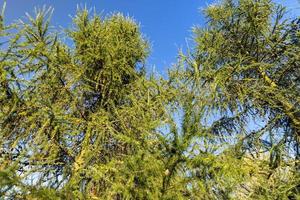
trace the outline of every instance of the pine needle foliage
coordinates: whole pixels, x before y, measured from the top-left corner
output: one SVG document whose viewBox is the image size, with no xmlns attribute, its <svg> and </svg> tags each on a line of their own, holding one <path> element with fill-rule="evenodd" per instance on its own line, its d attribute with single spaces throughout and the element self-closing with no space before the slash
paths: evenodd
<svg viewBox="0 0 300 200">
<path fill-rule="evenodd" d="M 1 102 L 0 106 L 1 154 L 1 196 L 12 198 L 30 199 L 34 198 L 43 199 L 78 199 L 104 198 L 113 199 L 144 198 L 151 194 L 148 198 L 159 193 L 156 180 L 147 177 L 159 176 L 162 172 L 160 162 L 150 163 L 155 159 L 157 152 L 151 152 L 156 143 L 155 128 L 160 124 L 162 105 L 157 96 L 157 83 L 146 78 L 143 67 L 148 51 L 148 44 L 141 35 L 138 25 L 131 19 L 120 14 L 114 14 L 103 18 L 84 9 L 79 10 L 73 20 L 74 24 L 62 37 L 50 24 L 51 9 L 37 9 L 34 16 L 29 15 L 27 20 L 16 23 L 13 31 L 9 31 L 3 26 L 1 33 L 8 43 L 1 48 Z M 65 45 L 66 36 L 72 45 Z"/>
<path fill-rule="evenodd" d="M 300 119 L 299 92 L 299 19 L 290 20 L 285 15 L 285 8 L 268 0 L 226 0 L 218 4 L 214 4 L 205 9 L 205 14 L 208 22 L 206 28 L 194 27 L 194 43 L 187 53 L 180 52 L 178 66 L 171 71 L 170 78 L 176 90 L 180 90 L 182 106 L 183 115 L 182 120 L 181 137 L 184 142 L 187 138 L 198 138 L 195 140 L 187 139 L 190 143 L 186 146 L 185 153 L 199 142 L 197 152 L 190 161 L 198 164 L 186 168 L 185 174 L 196 170 L 201 177 L 199 183 L 190 186 L 198 189 L 203 186 L 202 199 L 299 199 L 299 125 Z M 243 191 L 246 195 L 238 196 Z M 281 178 L 286 175 L 287 179 Z"/>
<path fill-rule="evenodd" d="M 0 19 L 0 199 L 109 199 L 115 200 L 128 199 L 161 199 L 166 200 L 195 199 L 278 199 L 295 200 L 300 198 L 300 146 L 299 70 L 300 58 L 300 19 L 287 19 L 285 8 L 268 0 L 225 0 L 209 6 L 203 11 L 208 20 L 206 27 L 193 27 L 193 44 L 186 52 L 180 51 L 175 65 L 170 68 L 169 77 L 164 79 L 145 72 L 145 62 L 149 53 L 149 46 L 134 20 L 119 13 L 103 16 L 86 9 L 79 9 L 73 19 L 72 26 L 62 32 L 51 25 L 52 8 L 36 9 L 34 15 L 27 14 L 27 18 L 9 25 L 5 23 L 4 6 Z"/>
</svg>

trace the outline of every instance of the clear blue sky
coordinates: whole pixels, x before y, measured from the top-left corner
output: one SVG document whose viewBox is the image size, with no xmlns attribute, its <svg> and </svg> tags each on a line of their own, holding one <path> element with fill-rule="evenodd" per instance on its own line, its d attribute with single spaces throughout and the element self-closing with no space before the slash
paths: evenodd
<svg viewBox="0 0 300 200">
<path fill-rule="evenodd" d="M 190 38 L 191 34 L 190 30 L 193 25 L 201 25 L 205 24 L 205 20 L 201 14 L 200 10 L 216 0 L 7 0 L 6 20 L 11 21 L 24 17 L 25 12 L 32 13 L 34 7 L 46 5 L 54 7 L 54 14 L 52 18 L 53 25 L 66 27 L 70 26 L 71 20 L 70 15 L 74 15 L 77 5 L 87 5 L 87 7 L 95 7 L 98 13 L 103 12 L 103 14 L 118 11 L 135 18 L 141 25 L 141 29 L 143 33 L 150 41 L 152 45 L 150 57 L 148 61 L 148 69 L 155 65 L 157 70 L 161 73 L 164 73 L 170 64 L 175 61 L 178 49 L 178 48 L 186 46 L 186 39 Z M 290 11 L 291 15 L 299 15 L 300 11 L 300 5 L 298 0 L 275 0 L 287 6 Z M 4 0 L 0 0 L 1 6 Z"/>
</svg>

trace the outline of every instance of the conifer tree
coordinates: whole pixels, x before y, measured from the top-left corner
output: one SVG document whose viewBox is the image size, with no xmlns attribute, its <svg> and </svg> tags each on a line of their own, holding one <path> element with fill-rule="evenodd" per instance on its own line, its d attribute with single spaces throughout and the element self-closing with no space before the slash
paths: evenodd
<svg viewBox="0 0 300 200">
<path fill-rule="evenodd" d="M 199 150 L 195 159 L 207 161 L 198 164 L 195 170 L 201 171 L 199 182 L 194 187 L 205 186 L 203 194 L 208 193 L 202 199 L 221 199 L 236 198 L 244 188 L 247 192 L 243 199 L 247 197 L 251 199 L 299 199 L 299 112 L 299 73 L 299 20 L 290 20 L 285 17 L 285 8 L 268 0 L 226 0 L 221 3 L 210 6 L 204 11 L 208 21 L 207 28 L 194 27 L 194 46 L 185 54 L 181 53 L 177 69 L 172 72 L 171 77 L 182 91 L 188 90 L 188 94 L 183 95 L 184 105 L 189 101 L 192 108 L 182 106 L 184 112 L 182 134 L 189 134 L 195 137 L 197 134 L 204 135 L 203 139 L 197 139 L 203 152 Z M 282 179 L 281 174 L 285 174 L 290 179 Z M 250 182 L 257 182 L 251 187 L 246 185 Z M 188 129 L 184 128 L 186 123 L 191 123 Z M 223 164 L 218 164 L 224 156 Z M 206 158 L 209 151 L 211 151 L 210 157 Z M 195 122 L 199 124 L 195 130 Z M 210 150 L 203 151 L 207 146 Z M 191 100 L 185 100 L 188 95 Z M 186 169 L 190 172 L 193 167 Z M 191 144 L 187 145 L 191 149 Z"/>
<path fill-rule="evenodd" d="M 142 35 L 135 20 L 117 13 L 105 17 L 80 8 L 73 19 L 73 25 L 62 33 L 51 25 L 52 9 L 37 9 L 35 15 L 27 15 L 27 20 L 6 25 L 3 8 L 0 19 L 0 196 L 9 199 L 221 199 L 298 199 L 300 194 L 299 159 L 299 109 L 300 19 L 287 19 L 285 8 L 268 0 L 225 0 L 207 7 L 204 12 L 208 21 L 206 27 L 193 27 L 193 46 L 186 52 L 179 52 L 178 61 L 169 71 L 169 77 L 165 79 L 145 73 L 145 62 L 149 53 L 148 43 Z"/>
<path fill-rule="evenodd" d="M 1 90 L 0 119 L 1 153 L 0 188 L 1 196 L 20 199 L 77 199 L 103 198 L 112 199 L 139 199 L 158 195 L 158 187 L 153 185 L 158 183 L 150 176 L 164 174 L 159 162 L 150 164 L 157 154 L 152 148 L 156 146 L 157 136 L 153 133 L 163 115 L 162 106 L 157 97 L 157 83 L 146 78 L 143 67 L 148 51 L 147 43 L 140 33 L 138 25 L 131 19 L 120 14 L 114 14 L 103 18 L 97 15 L 92 15 L 87 9 L 79 10 L 73 20 L 74 25 L 61 36 L 50 24 L 51 9 L 36 10 L 35 16 L 28 15 L 28 20 L 16 23 L 11 31 L 2 23 L 0 36 L 8 41 L 1 49 Z M 72 44 L 66 45 L 63 39 L 71 40 Z"/>
</svg>

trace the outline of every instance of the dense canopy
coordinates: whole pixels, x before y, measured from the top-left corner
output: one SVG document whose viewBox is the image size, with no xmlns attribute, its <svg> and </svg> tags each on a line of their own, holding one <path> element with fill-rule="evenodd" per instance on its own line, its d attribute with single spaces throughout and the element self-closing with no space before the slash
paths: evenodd
<svg viewBox="0 0 300 200">
<path fill-rule="evenodd" d="M 25 20 L 10 24 L 5 23 L 5 4 L 0 19 L 0 197 L 6 199 L 196 199 L 288 199 L 295 200 L 300 198 L 300 45 L 300 18 L 288 19 L 284 7 L 269 0 L 224 0 L 206 8 L 204 13 L 207 18 L 206 27 L 193 27 L 192 43 L 188 49 L 179 51 L 176 63 L 170 67 L 168 77 L 164 78 L 146 71 L 146 61 L 150 52 L 148 42 L 143 36 L 138 25 L 134 20 L 119 13 L 103 16 L 85 9 L 78 9 L 72 25 L 62 33 L 51 25 L 52 9 L 38 9 Z"/>
</svg>

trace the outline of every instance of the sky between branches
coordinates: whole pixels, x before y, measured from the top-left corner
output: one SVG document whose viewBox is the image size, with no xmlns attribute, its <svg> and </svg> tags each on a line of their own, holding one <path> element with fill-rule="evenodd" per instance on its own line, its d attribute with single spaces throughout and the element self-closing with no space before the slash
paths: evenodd
<svg viewBox="0 0 300 200">
<path fill-rule="evenodd" d="M 195 25 L 205 25 L 206 21 L 201 13 L 202 9 L 217 1 L 213 0 L 132 0 L 55 0 L 7 0 L 6 15 L 7 22 L 11 22 L 20 18 L 25 18 L 25 13 L 33 14 L 34 7 L 50 6 L 54 8 L 54 14 L 52 18 L 52 25 L 65 28 L 69 27 L 71 23 L 71 16 L 75 14 L 77 5 L 86 6 L 89 8 L 95 7 L 98 13 L 108 14 L 114 12 L 121 12 L 132 17 L 141 24 L 142 33 L 151 41 L 151 52 L 147 66 L 149 72 L 154 69 L 162 75 L 166 75 L 166 70 L 170 67 L 171 63 L 176 61 L 176 56 L 179 48 L 185 48 L 188 41 L 191 36 L 191 27 Z M 280 3 L 288 7 L 289 15 L 292 17 L 300 14 L 300 4 L 298 0 L 275 0 L 275 2 Z M 1 6 L 5 0 L 0 0 Z"/>
</svg>

